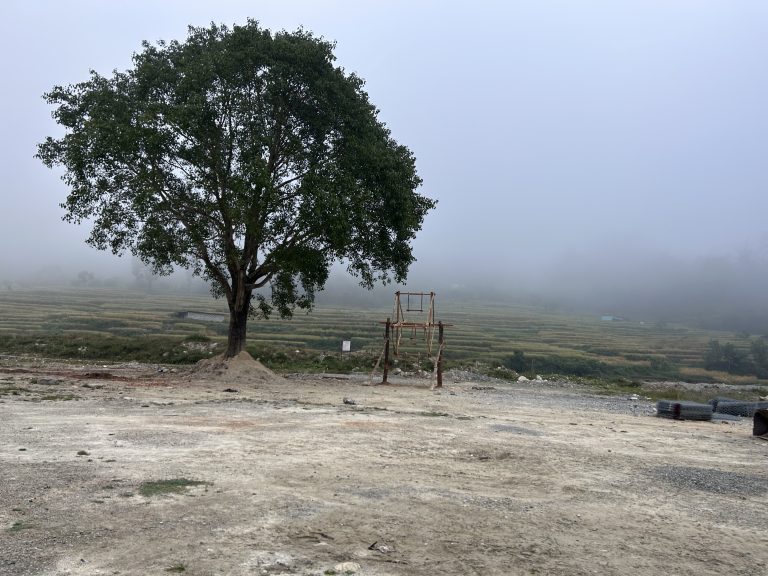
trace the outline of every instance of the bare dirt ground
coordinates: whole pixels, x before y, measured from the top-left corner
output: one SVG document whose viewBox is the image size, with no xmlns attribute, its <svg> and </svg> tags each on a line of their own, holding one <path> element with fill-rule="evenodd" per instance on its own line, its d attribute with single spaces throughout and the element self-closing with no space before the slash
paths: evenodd
<svg viewBox="0 0 768 576">
<path fill-rule="evenodd" d="M 161 373 L 149 365 L 85 366 L 4 359 L 0 371 L 0 575 L 164 575 L 339 574 L 349 570 L 361 575 L 588 574 L 768 575 L 768 442 L 751 437 L 751 422 L 681 422 L 655 418 L 650 402 L 594 396 L 570 383 L 508 383 L 447 380 L 444 390 L 430 391 L 426 380 L 404 380 L 393 386 L 362 386 L 362 380 L 310 377 L 250 378 L 246 370 Z M 181 478 L 205 482 L 177 494 L 143 496 L 143 482 Z"/>
</svg>

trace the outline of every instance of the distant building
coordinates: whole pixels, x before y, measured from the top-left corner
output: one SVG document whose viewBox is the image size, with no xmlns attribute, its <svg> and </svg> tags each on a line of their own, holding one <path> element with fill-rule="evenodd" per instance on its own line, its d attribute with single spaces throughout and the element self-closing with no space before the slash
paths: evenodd
<svg viewBox="0 0 768 576">
<path fill-rule="evenodd" d="M 182 311 L 177 313 L 177 317 L 186 319 L 210 322 L 225 322 L 227 318 L 226 314 L 194 311 Z"/>
<path fill-rule="evenodd" d="M 602 315 L 601 317 L 601 321 L 611 322 L 616 321 L 622 321 L 625 319 L 620 317 L 611 315 Z"/>
</svg>

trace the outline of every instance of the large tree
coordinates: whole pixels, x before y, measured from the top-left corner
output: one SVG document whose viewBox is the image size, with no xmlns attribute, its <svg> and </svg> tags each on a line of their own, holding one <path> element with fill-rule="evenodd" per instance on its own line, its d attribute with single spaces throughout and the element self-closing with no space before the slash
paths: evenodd
<svg viewBox="0 0 768 576">
<path fill-rule="evenodd" d="M 88 243 L 99 249 L 133 253 L 159 273 L 169 273 L 175 265 L 190 268 L 210 281 L 213 293 L 226 297 L 230 312 L 227 358 L 244 349 L 248 316 L 268 316 L 274 309 L 284 318 L 296 307 L 309 309 L 328 278 L 330 265 L 339 260 L 369 289 L 376 281 L 404 280 L 413 258 L 411 241 L 436 202 L 415 192 L 420 184 L 412 152 L 393 139 L 368 98 L 360 78 L 334 65 L 333 44 L 304 31 L 272 33 L 250 20 L 245 26 L 190 28 L 186 41 L 144 43 L 131 69 L 105 77 L 92 71 L 87 82 L 54 88 L 44 96 L 54 106 L 53 117 L 66 130 L 63 138 L 47 138 L 39 147 L 38 156 L 48 167 L 61 166 L 70 191 L 63 205 L 67 222 L 93 222 Z"/>
</svg>

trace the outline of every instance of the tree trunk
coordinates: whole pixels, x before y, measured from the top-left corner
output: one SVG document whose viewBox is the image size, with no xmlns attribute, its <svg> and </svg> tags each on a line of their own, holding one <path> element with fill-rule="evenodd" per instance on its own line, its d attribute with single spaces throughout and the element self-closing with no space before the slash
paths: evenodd
<svg viewBox="0 0 768 576">
<path fill-rule="evenodd" d="M 238 308 L 234 303 L 230 303 L 230 315 L 227 350 L 224 355 L 225 359 L 232 358 L 244 350 L 246 341 L 246 332 L 249 308 L 249 302 L 246 302 Z"/>
</svg>

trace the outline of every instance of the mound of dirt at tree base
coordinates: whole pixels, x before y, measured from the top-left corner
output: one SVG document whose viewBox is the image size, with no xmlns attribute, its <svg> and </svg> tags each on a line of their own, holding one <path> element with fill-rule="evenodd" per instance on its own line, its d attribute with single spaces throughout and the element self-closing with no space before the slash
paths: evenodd
<svg viewBox="0 0 768 576">
<path fill-rule="evenodd" d="M 226 360 L 222 355 L 199 361 L 191 371 L 192 375 L 201 379 L 231 383 L 237 382 L 242 384 L 266 382 L 275 383 L 284 382 L 283 378 L 264 366 L 260 361 L 256 360 L 245 350 L 233 357 Z"/>
</svg>

